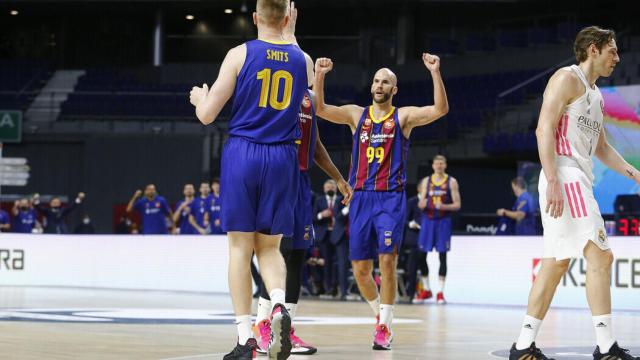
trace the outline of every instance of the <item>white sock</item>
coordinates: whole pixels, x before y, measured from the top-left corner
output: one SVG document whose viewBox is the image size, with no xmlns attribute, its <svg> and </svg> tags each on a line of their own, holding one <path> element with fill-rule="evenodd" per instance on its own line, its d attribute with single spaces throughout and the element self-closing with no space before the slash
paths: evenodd
<svg viewBox="0 0 640 360">
<path fill-rule="evenodd" d="M 427 276 L 421 276 L 421 283 L 423 290 L 428 291 L 430 291 L 431 290 L 429 281 L 429 277 Z"/>
<path fill-rule="evenodd" d="M 534 342 L 541 324 L 542 320 L 537 319 L 528 315 L 526 315 L 524 319 L 520 334 L 516 344 L 516 350 L 522 350 L 527 348 Z"/>
<path fill-rule="evenodd" d="M 439 292 L 442 293 L 444 292 L 445 282 L 445 278 L 443 277 L 439 277 Z"/>
<path fill-rule="evenodd" d="M 373 300 L 367 300 L 368 304 L 369 304 L 373 311 L 375 316 L 378 316 L 380 313 L 380 297 L 378 296 Z"/>
<path fill-rule="evenodd" d="M 379 324 L 383 324 L 386 325 L 389 329 L 393 316 L 393 305 L 387 304 L 381 304 L 380 307 L 380 320 Z"/>
<path fill-rule="evenodd" d="M 238 344 L 245 345 L 248 339 L 253 338 L 251 318 L 251 315 L 241 315 L 236 317 L 236 322 L 238 334 Z"/>
<path fill-rule="evenodd" d="M 604 354 L 608 353 L 611 347 L 615 341 L 612 336 L 612 321 L 611 314 L 605 314 L 607 315 L 593 316 L 592 318 L 595 330 L 597 344 L 600 349 L 600 353 Z"/>
<path fill-rule="evenodd" d="M 297 308 L 297 304 L 293 303 L 285 303 L 285 307 L 288 311 L 292 320 L 295 316 Z"/>
<path fill-rule="evenodd" d="M 258 303 L 257 313 L 256 320 L 256 324 L 257 324 L 261 321 L 269 318 L 271 313 L 272 309 L 271 301 L 266 299 L 262 297 L 260 297 Z"/>
<path fill-rule="evenodd" d="M 272 307 L 276 305 L 277 304 L 285 304 L 285 291 L 282 289 L 273 289 L 269 294 L 271 300 L 272 306 Z"/>
</svg>

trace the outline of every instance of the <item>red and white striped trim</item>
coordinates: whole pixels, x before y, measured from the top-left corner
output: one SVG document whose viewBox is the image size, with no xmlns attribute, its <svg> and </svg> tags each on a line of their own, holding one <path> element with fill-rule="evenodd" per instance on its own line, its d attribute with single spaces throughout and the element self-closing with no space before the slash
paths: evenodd
<svg viewBox="0 0 640 360">
<path fill-rule="evenodd" d="M 558 126 L 556 130 L 556 154 L 564 156 L 572 156 L 572 152 L 569 140 L 567 138 L 567 133 L 569 118 L 569 114 L 566 113 L 561 116 Z"/>
<path fill-rule="evenodd" d="M 572 218 L 580 218 L 588 216 L 581 188 L 580 182 L 575 182 L 571 183 L 565 183 L 564 186 Z"/>
</svg>

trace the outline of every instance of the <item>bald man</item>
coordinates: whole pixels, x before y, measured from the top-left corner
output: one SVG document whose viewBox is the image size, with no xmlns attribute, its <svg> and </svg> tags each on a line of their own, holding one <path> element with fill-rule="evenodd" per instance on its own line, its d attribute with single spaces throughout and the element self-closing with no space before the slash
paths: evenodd
<svg viewBox="0 0 640 360">
<path fill-rule="evenodd" d="M 349 181 L 355 191 L 350 208 L 350 240 L 349 249 L 355 277 L 362 295 L 371 306 L 377 319 L 373 343 L 373 350 L 390 350 L 393 336 L 390 328 L 397 286 L 396 269 L 397 255 L 403 234 L 406 205 L 405 195 L 407 155 L 411 130 L 415 127 L 429 124 L 448 113 L 448 103 L 440 71 L 440 58 L 424 52 L 422 59 L 433 80 L 434 92 L 434 106 L 395 108 L 392 104 L 393 97 L 398 91 L 396 75 L 390 69 L 384 68 L 377 71 L 371 84 L 372 105 L 365 107 L 355 105 L 333 106 L 324 102 L 324 77 L 334 67 L 330 59 L 321 58 L 316 61 L 314 88 L 317 94 L 317 116 L 335 123 L 349 125 L 353 134 L 353 148 Z M 378 257 L 382 281 L 379 295 L 372 276 L 373 260 Z"/>
</svg>

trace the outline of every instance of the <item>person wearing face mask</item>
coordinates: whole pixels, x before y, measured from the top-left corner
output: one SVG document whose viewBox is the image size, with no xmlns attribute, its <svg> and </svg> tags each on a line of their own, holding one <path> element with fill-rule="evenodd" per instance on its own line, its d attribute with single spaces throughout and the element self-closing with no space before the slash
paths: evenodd
<svg viewBox="0 0 640 360">
<path fill-rule="evenodd" d="M 342 300 L 346 299 L 348 274 L 348 245 L 345 231 L 347 222 L 348 210 L 342 203 L 342 197 L 336 193 L 337 185 L 334 180 L 330 179 L 324 183 L 324 196 L 319 196 L 316 200 L 314 212 L 315 216 L 315 232 L 322 257 L 325 259 L 324 274 L 324 286 L 327 293 L 336 295 L 337 291 L 335 281 L 336 277 L 340 292 L 339 295 Z M 334 267 L 337 267 L 337 273 L 334 273 Z"/>
<path fill-rule="evenodd" d="M 63 206 L 61 200 L 56 197 L 52 198 L 48 208 L 43 206 L 41 203 L 39 194 L 35 194 L 33 198 L 33 203 L 36 209 L 41 213 L 42 213 L 46 220 L 46 225 L 43 233 L 52 234 L 67 234 L 69 231 L 65 221 L 67 217 L 77 206 L 81 204 L 85 196 L 84 192 L 79 192 L 74 202 L 67 206 Z"/>
<path fill-rule="evenodd" d="M 36 229 L 41 228 L 37 220 L 37 212 L 33 209 L 32 204 L 28 199 L 24 198 L 15 202 L 12 211 L 13 219 L 11 227 L 11 231 L 15 233 L 32 233 Z"/>
<path fill-rule="evenodd" d="M 75 228 L 74 233 L 77 234 L 93 234 L 95 233 L 95 229 L 93 225 L 89 216 L 85 214 L 83 217 L 82 222 Z"/>
</svg>

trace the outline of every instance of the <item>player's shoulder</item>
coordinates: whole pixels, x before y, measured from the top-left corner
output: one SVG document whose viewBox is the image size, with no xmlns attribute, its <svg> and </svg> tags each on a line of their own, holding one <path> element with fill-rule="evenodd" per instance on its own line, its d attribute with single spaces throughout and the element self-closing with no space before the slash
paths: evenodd
<svg viewBox="0 0 640 360">
<path fill-rule="evenodd" d="M 562 86 L 571 85 L 580 85 L 581 81 L 576 72 L 571 69 L 571 67 L 562 67 L 555 72 L 550 78 L 549 83 L 557 84 Z"/>
</svg>

